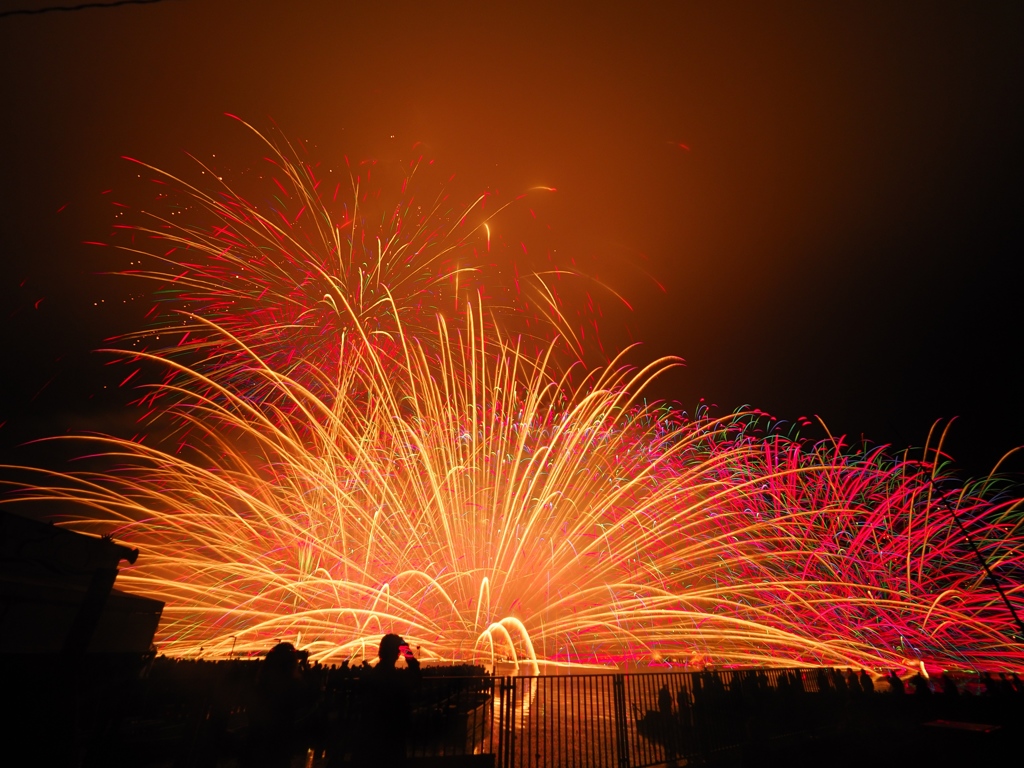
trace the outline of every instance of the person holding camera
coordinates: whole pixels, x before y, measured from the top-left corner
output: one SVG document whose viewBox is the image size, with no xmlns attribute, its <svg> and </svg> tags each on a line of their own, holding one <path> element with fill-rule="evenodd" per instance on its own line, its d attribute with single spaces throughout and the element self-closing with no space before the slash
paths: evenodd
<svg viewBox="0 0 1024 768">
<path fill-rule="evenodd" d="M 381 640 L 378 652 L 378 661 L 363 681 L 364 700 L 362 737 L 357 762 L 362 765 L 370 765 L 389 768 L 402 766 L 406 763 L 407 737 L 411 724 L 411 691 L 419 677 L 420 665 L 407 642 L 397 634 L 386 634 Z M 406 670 L 397 668 L 399 658 L 405 659 Z"/>
</svg>

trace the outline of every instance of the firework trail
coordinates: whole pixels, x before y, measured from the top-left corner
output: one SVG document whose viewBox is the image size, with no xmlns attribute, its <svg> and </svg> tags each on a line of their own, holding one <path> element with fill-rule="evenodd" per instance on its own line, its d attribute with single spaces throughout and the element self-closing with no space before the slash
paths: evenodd
<svg viewBox="0 0 1024 768">
<path fill-rule="evenodd" d="M 501 205 L 485 193 L 466 206 L 454 206 L 422 155 L 408 165 L 369 163 L 339 173 L 303 158 L 303 153 L 283 137 L 276 143 L 246 124 L 267 150 L 256 184 L 248 183 L 244 194 L 210 166 L 196 159 L 203 182 L 192 183 L 136 160 L 160 186 L 159 213 L 145 213 L 145 224 L 121 224 L 118 247 L 151 266 L 124 273 L 157 283 L 163 310 L 151 328 L 134 335 L 152 346 L 161 337 L 160 350 L 205 370 L 249 364 L 230 337 L 239 337 L 277 370 L 302 380 L 322 378 L 344 366 L 350 339 L 366 334 L 379 349 L 397 353 L 401 336 L 430 340 L 436 315 L 457 321 L 478 295 L 488 296 L 484 318 L 490 328 L 499 317 L 503 328 L 535 339 L 535 350 L 544 349 L 554 337 L 573 340 L 564 350 L 570 363 L 584 352 L 583 331 L 568 327 L 557 291 L 537 273 L 521 276 L 492 230 L 509 202 Z M 228 334 L 214 333 L 189 315 L 211 322 Z M 556 266 L 551 269 L 560 277 L 569 271 Z"/>
<path fill-rule="evenodd" d="M 997 575 L 1019 601 L 1023 572 L 1020 503 L 990 482 L 958 484 L 944 473 L 941 440 L 915 457 L 848 448 L 838 439 L 812 445 L 769 428 L 754 414 L 690 416 L 643 399 L 650 382 L 678 362 L 668 358 L 635 368 L 629 350 L 599 368 L 571 362 L 554 300 L 539 319 L 543 334 L 510 334 L 472 281 L 455 313 L 425 302 L 462 269 L 446 263 L 453 241 L 415 226 L 407 238 L 380 248 L 370 276 L 342 258 L 346 244 L 315 210 L 316 179 L 290 165 L 291 194 L 307 202 L 316 237 L 279 226 L 233 193 L 188 192 L 221 224 L 230 215 L 234 223 L 215 234 L 175 221 L 147 232 L 176 246 L 156 280 L 173 282 L 194 311 L 180 316 L 196 346 L 120 354 L 164 369 L 157 420 L 183 441 L 166 447 L 108 437 L 85 437 L 106 468 L 46 474 L 10 500 L 65 503 L 74 528 L 113 535 L 143 550 L 138 563 L 119 577 L 127 587 L 167 602 L 158 642 L 171 655 L 263 650 L 278 637 L 296 640 L 324 661 L 370 655 L 382 632 L 398 631 L 434 659 L 483 659 L 507 655 L 532 661 L 606 664 L 664 659 L 739 664 L 831 664 L 890 668 L 918 658 L 937 666 L 1019 667 L 1024 654 L 1013 639 L 1014 623 L 954 524 L 955 510 Z M 402 283 L 400 254 L 415 255 L 423 270 Z"/>
</svg>

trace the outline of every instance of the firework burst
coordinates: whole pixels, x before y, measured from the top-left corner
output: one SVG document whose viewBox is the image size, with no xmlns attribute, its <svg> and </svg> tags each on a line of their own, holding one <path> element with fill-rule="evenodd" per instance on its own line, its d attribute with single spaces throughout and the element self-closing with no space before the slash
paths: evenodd
<svg viewBox="0 0 1024 768">
<path fill-rule="evenodd" d="M 103 470 L 48 474 L 18 491 L 14 501 L 58 501 L 78 511 L 67 516 L 75 528 L 117 536 L 144 553 L 121 582 L 167 603 L 158 641 L 172 655 L 260 650 L 279 637 L 296 640 L 321 659 L 360 658 L 383 632 L 398 631 L 435 659 L 489 659 L 504 655 L 533 661 L 607 664 L 667 658 L 742 664 L 851 664 L 882 668 L 918 658 L 937 665 L 1019 666 L 1024 656 L 1012 638 L 1016 626 L 955 524 L 957 513 L 993 570 L 1017 597 L 1023 579 L 1020 504 L 988 483 L 957 484 L 943 473 L 941 443 L 914 458 L 877 449 L 856 451 L 834 439 L 813 445 L 771 429 L 754 414 L 690 416 L 642 398 L 651 381 L 678 361 L 665 359 L 634 368 L 629 350 L 601 368 L 567 362 L 556 300 L 538 318 L 545 332 L 525 338 L 506 330 L 480 288 L 447 259 L 466 243 L 452 229 L 390 220 L 394 238 L 373 238 L 378 259 L 356 269 L 354 214 L 339 226 L 322 208 L 314 174 L 275 155 L 311 223 L 284 226 L 228 189 L 217 196 L 190 188 L 194 203 L 220 222 L 213 232 L 170 220 L 140 232 L 174 244 L 167 270 L 146 275 L 176 286 L 193 311 L 182 316 L 193 355 L 178 355 L 179 347 L 132 354 L 163 368 L 158 419 L 182 439 L 170 448 L 107 437 L 87 438 L 108 464 Z M 460 302 L 456 312 L 437 311 L 448 300 Z"/>
<path fill-rule="evenodd" d="M 124 273 L 157 283 L 161 308 L 152 327 L 134 336 L 152 346 L 160 338 L 159 350 L 205 370 L 249 364 L 231 339 L 236 336 L 277 370 L 303 380 L 315 380 L 344 366 L 350 340 L 366 335 L 380 349 L 395 352 L 404 338 L 432 339 L 434 318 L 440 315 L 454 322 L 480 294 L 487 297 L 483 321 L 534 339 L 534 350 L 544 349 L 553 337 L 571 338 L 570 359 L 583 351 L 580 334 L 566 326 L 559 295 L 536 271 L 521 277 L 503 239 L 491 235 L 503 210 L 510 206 L 485 193 L 466 206 L 455 206 L 437 179 L 433 163 L 420 156 L 408 164 L 366 162 L 352 169 L 346 157 L 343 173 L 312 161 L 284 137 L 276 143 L 246 124 L 268 152 L 261 169 L 248 171 L 235 187 L 208 164 L 196 160 L 200 180 L 193 183 L 136 160 L 159 183 L 159 213 L 142 212 L 143 223 L 121 225 L 118 247 L 152 266 Z M 227 333 L 214 333 L 199 317 Z M 559 276 L 568 270 L 552 267 Z"/>
</svg>

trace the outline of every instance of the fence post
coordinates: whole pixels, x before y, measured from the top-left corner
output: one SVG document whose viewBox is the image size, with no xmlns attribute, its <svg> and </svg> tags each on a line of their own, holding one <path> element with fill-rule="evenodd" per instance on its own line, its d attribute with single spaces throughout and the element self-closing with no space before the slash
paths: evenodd
<svg viewBox="0 0 1024 768">
<path fill-rule="evenodd" d="M 616 748 L 619 768 L 629 768 L 628 726 L 624 678 L 624 674 L 616 674 L 613 678 L 613 691 L 615 719 Z"/>
<path fill-rule="evenodd" d="M 498 768 L 514 768 L 515 747 L 514 749 L 515 728 L 516 678 L 503 675 L 499 680 L 499 722 L 498 745 Z"/>
</svg>

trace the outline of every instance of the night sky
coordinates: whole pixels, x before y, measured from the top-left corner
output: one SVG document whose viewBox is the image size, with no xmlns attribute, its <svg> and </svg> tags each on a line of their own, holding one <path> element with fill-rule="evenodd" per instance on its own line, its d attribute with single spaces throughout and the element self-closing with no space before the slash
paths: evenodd
<svg viewBox="0 0 1024 768">
<path fill-rule="evenodd" d="M 934 420 L 958 417 L 948 448 L 966 473 L 986 472 L 1002 454 L 1024 442 L 1020 381 L 1021 194 L 1024 3 L 1002 3 L 581 3 L 484 3 L 170 1 L 37 15 L 0 15 L 2 135 L 0 331 L 0 459 L 20 460 L 25 440 L 72 430 L 112 428 L 123 415 L 116 375 L 94 351 L 106 338 L 137 329 L 146 307 L 137 286 L 99 273 L 124 267 L 124 257 L 83 243 L 108 238 L 114 196 L 133 204 L 129 155 L 182 174 L 193 168 L 185 152 L 204 157 L 253 145 L 227 112 L 308 142 L 322 159 L 411 157 L 416 141 L 455 178 L 452 192 L 467 199 L 483 189 L 512 194 L 541 183 L 559 190 L 536 207 L 558 246 L 627 295 L 635 312 L 609 321 L 608 339 L 643 341 L 640 358 L 679 354 L 688 365 L 656 392 L 690 410 L 704 398 L 722 414 L 748 403 L 784 419 L 819 415 L 833 432 L 899 447 L 922 445 Z M 2 0 L 0 13 L 61 4 L 52 0 Z"/>
</svg>

